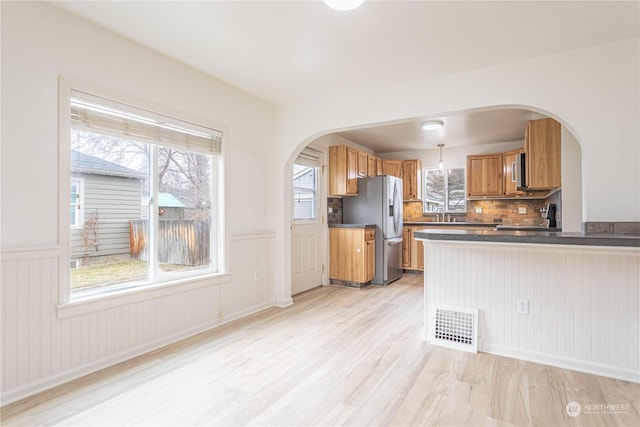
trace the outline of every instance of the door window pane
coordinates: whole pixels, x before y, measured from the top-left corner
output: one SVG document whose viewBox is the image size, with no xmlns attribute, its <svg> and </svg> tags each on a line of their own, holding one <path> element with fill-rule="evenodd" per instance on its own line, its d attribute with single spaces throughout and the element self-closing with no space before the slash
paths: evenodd
<svg viewBox="0 0 640 427">
<path fill-rule="evenodd" d="M 317 167 L 309 166 L 298 164 L 293 164 L 293 220 L 317 220 Z"/>
</svg>

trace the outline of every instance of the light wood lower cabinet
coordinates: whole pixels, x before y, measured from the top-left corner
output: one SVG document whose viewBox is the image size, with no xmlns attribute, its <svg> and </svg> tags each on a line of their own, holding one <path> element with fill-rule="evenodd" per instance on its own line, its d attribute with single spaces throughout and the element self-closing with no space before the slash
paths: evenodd
<svg viewBox="0 0 640 427">
<path fill-rule="evenodd" d="M 402 236 L 403 240 L 402 263 L 402 267 L 405 269 L 411 269 L 411 228 L 407 226 L 403 227 L 403 232 Z"/>
<path fill-rule="evenodd" d="M 329 235 L 330 257 L 330 270 L 329 275 L 330 279 L 350 282 L 363 283 L 371 281 L 375 275 L 375 229 L 371 228 L 329 228 Z"/>
<path fill-rule="evenodd" d="M 404 269 L 409 270 L 424 271 L 424 246 L 422 242 L 415 239 L 415 232 L 425 228 L 421 226 L 410 227 L 406 225 L 403 229 L 403 254 L 402 263 Z"/>
</svg>

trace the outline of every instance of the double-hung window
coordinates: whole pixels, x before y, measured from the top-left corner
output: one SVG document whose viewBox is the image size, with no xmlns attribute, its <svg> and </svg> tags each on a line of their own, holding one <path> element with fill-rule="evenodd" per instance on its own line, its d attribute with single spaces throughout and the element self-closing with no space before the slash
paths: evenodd
<svg viewBox="0 0 640 427">
<path fill-rule="evenodd" d="M 424 181 L 423 210 L 425 213 L 436 212 L 449 212 L 453 213 L 462 212 L 466 212 L 465 185 L 465 168 L 440 169 L 438 168 L 424 168 Z"/>
<path fill-rule="evenodd" d="M 218 234 L 221 152 L 222 132 L 77 91 L 72 91 L 70 103 L 70 202 L 69 257 L 71 262 L 70 281 L 70 299 L 89 297 L 106 292 L 143 286 L 219 272 Z"/>
</svg>

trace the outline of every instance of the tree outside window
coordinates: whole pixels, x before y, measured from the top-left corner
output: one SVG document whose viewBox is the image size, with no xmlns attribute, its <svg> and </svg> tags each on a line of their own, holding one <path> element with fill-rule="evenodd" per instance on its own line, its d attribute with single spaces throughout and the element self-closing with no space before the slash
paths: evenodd
<svg viewBox="0 0 640 427">
<path fill-rule="evenodd" d="M 442 169 L 434 168 L 424 168 L 424 184 L 423 211 L 426 213 L 433 213 L 440 210 L 453 213 L 466 212 L 465 183 L 465 168 Z"/>
</svg>

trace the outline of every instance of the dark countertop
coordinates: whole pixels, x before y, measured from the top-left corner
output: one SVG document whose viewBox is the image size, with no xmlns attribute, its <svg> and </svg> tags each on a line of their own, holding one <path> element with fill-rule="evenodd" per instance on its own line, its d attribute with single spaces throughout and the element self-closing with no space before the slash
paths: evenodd
<svg viewBox="0 0 640 427">
<path fill-rule="evenodd" d="M 403 222 L 404 225 L 413 226 L 441 227 L 452 227 L 461 226 L 468 227 L 470 226 L 482 228 L 494 228 L 499 224 L 489 223 L 482 223 L 460 222 Z"/>
<path fill-rule="evenodd" d="M 328 228 L 353 228 L 358 229 L 367 228 L 376 228 L 376 224 L 328 224 Z"/>
<path fill-rule="evenodd" d="M 488 242 L 521 243 L 530 244 L 553 244 L 599 246 L 640 247 L 640 236 L 636 235 L 604 234 L 586 234 L 575 232 L 510 231 L 502 230 L 431 230 L 415 231 L 415 238 L 420 239 L 449 241 Z"/>
</svg>

